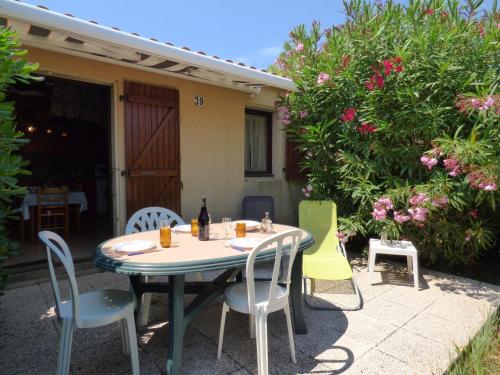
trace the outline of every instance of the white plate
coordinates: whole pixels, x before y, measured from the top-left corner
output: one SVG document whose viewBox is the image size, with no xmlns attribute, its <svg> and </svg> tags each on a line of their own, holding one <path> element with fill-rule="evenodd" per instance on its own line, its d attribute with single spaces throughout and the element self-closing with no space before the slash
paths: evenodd
<svg viewBox="0 0 500 375">
<path fill-rule="evenodd" d="M 180 233 L 191 233 L 191 225 L 189 224 L 185 224 L 183 225 L 177 225 L 174 227 L 173 228 L 174 231 Z"/>
<path fill-rule="evenodd" d="M 233 224 L 234 228 L 236 225 L 236 223 L 245 223 L 246 227 L 246 231 L 253 231 L 260 227 L 260 223 L 259 222 L 250 220 L 240 220 L 233 222 Z"/>
<path fill-rule="evenodd" d="M 155 249 L 156 245 L 153 242 L 144 240 L 133 240 L 129 241 L 123 242 L 113 245 L 113 250 L 119 253 L 130 254 L 138 253 L 146 251 Z"/>
<path fill-rule="evenodd" d="M 255 238 L 251 238 L 246 237 L 242 238 L 236 238 L 229 240 L 229 245 L 234 248 L 240 250 L 248 250 L 252 249 L 260 243 L 261 241 Z"/>
</svg>

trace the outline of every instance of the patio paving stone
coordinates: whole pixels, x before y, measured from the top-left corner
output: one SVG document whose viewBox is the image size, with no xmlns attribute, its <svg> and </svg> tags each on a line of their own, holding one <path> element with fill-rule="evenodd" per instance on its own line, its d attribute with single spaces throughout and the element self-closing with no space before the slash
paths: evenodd
<svg viewBox="0 0 500 375">
<path fill-rule="evenodd" d="M 393 375 L 402 375 L 400 374 L 411 375 L 416 374 L 407 364 L 390 355 L 384 353 L 376 349 L 371 349 L 355 362 L 354 365 L 345 372 L 346 375 L 374 374 Z"/>
<path fill-rule="evenodd" d="M 365 304 L 361 311 L 331 311 L 305 310 L 308 334 L 294 336 L 299 364 L 292 364 L 290 357 L 285 317 L 281 310 L 268 316 L 269 366 L 271 374 L 385 374 L 438 374 L 445 370 L 456 355 L 455 345 L 463 346 L 477 332 L 491 310 L 500 304 L 500 287 L 476 281 L 422 269 L 421 289 L 416 291 L 406 274 L 404 265 L 380 262 L 373 277 L 375 285 L 371 286 L 365 263 L 356 261 L 355 273 Z M 8 290 L 0 302 L 0 349 L 3 354 L 0 360 L 0 375 L 50 375 L 55 369 L 59 336 L 50 283 L 44 282 L 37 285 Z M 222 305 L 220 301 L 203 311 L 187 329 L 184 341 L 183 374 L 227 374 L 242 375 L 255 374 L 257 367 L 255 341 L 248 337 L 248 315 L 232 311 L 227 315 L 222 361 L 217 361 L 216 356 Z M 72 351 L 71 374 L 130 374 L 130 358 L 121 353 L 121 339 L 118 323 L 94 329 L 75 330 Z M 167 299 L 162 295 L 153 295 L 148 327 L 141 327 L 138 331 L 139 355 L 142 375 L 164 375 L 167 354 L 168 316 Z M 128 279 L 120 275 L 99 272 L 77 278 L 80 292 L 106 288 L 129 289 Z M 339 283 L 323 294 L 329 301 L 346 303 L 353 300 L 352 289 L 347 283 Z M 193 297 L 188 295 L 184 303 L 188 304 Z"/>
<path fill-rule="evenodd" d="M 400 327 L 402 326 L 418 314 L 419 310 L 410 308 L 386 299 L 385 300 L 385 295 L 381 295 L 367 302 L 363 307 L 363 312 L 368 315 L 390 324 Z"/>
<path fill-rule="evenodd" d="M 440 374 L 446 370 L 452 360 L 456 355 L 446 346 L 428 338 L 418 335 L 403 328 L 401 328 L 377 346 L 378 350 L 387 354 L 409 365 L 412 370 L 416 374 L 422 375 Z"/>
</svg>

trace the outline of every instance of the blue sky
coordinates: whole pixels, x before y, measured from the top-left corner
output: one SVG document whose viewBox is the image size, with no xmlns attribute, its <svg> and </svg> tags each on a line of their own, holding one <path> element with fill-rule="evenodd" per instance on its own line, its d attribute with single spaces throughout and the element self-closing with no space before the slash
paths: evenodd
<svg viewBox="0 0 500 375">
<path fill-rule="evenodd" d="M 185 46 L 195 50 L 202 50 L 211 55 L 215 55 L 263 68 L 274 62 L 291 29 L 302 22 L 308 25 L 314 20 L 319 21 L 325 28 L 343 22 L 342 0 L 252 0 L 248 1 L 236 0 L 184 0 L 176 1 L 154 0 L 23 0 L 29 4 L 44 5 L 53 10 L 64 13 L 70 13 L 79 18 L 95 21 L 106 26 L 115 26 L 125 31 L 136 32 L 145 37 L 153 37 L 161 41 L 170 42 L 178 46 Z M 484 4 L 491 4 L 494 0 L 486 0 Z"/>
</svg>

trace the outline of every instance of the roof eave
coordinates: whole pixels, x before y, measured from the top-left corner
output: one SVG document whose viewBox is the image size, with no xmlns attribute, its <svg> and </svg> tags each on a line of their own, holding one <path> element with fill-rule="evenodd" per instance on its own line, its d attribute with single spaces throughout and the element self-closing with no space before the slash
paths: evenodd
<svg viewBox="0 0 500 375">
<path fill-rule="evenodd" d="M 5 0 L 0 3 L 0 13 L 10 18 L 25 22 L 27 21 L 35 25 L 65 32 L 76 37 L 80 36 L 126 48 L 131 48 L 140 52 L 170 59 L 182 63 L 231 75 L 243 79 L 249 79 L 257 83 L 290 91 L 296 91 L 297 87 L 293 81 L 289 79 L 208 56 L 131 34 L 62 14 L 41 8 L 10 0 Z"/>
</svg>

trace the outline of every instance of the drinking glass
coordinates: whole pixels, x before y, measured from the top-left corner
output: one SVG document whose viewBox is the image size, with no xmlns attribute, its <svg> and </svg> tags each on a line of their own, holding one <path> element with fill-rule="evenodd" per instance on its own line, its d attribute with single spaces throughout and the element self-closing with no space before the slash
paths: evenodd
<svg viewBox="0 0 500 375">
<path fill-rule="evenodd" d="M 198 220 L 196 219 L 192 219 L 191 222 L 191 232 L 192 236 L 197 237 L 198 235 Z"/>
<path fill-rule="evenodd" d="M 246 235 L 246 224 L 243 222 L 237 222 L 236 225 L 236 237 L 240 238 L 241 237 L 245 237 Z"/>
<path fill-rule="evenodd" d="M 223 217 L 222 220 L 222 222 L 224 230 L 225 235 L 225 239 L 228 239 L 229 237 L 229 230 L 231 229 L 232 223 L 232 219 L 229 217 Z"/>
<path fill-rule="evenodd" d="M 160 220 L 159 225 L 160 223 L 160 243 L 163 248 L 169 248 L 171 245 L 171 229 L 169 224 L 167 220 Z"/>
</svg>

